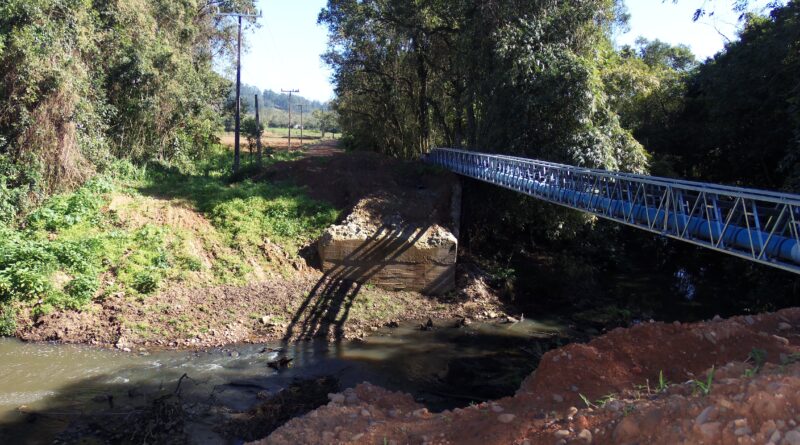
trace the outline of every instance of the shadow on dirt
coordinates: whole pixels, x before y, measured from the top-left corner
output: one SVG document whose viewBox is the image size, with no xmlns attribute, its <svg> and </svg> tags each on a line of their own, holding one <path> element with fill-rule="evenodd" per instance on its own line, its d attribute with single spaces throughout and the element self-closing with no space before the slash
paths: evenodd
<svg viewBox="0 0 800 445">
<path fill-rule="evenodd" d="M 384 225 L 320 278 L 296 312 L 286 330 L 283 340 L 285 345 L 293 338 L 331 338 L 341 342 L 344 336 L 344 326 L 348 318 L 350 310 L 364 283 L 380 271 L 386 265 L 397 259 L 420 239 L 429 227 L 423 228 L 408 226 L 397 230 Z"/>
</svg>

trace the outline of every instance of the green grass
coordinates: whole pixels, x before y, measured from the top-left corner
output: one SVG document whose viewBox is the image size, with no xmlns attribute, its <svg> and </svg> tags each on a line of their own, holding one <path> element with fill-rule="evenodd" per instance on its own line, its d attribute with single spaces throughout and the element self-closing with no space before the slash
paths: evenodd
<svg viewBox="0 0 800 445">
<path fill-rule="evenodd" d="M 762 349 L 757 348 L 753 348 L 745 361 L 748 362 L 753 361 L 753 367 L 745 371 L 744 376 L 747 377 L 753 377 L 761 371 L 763 367 L 766 362 L 767 355 L 767 351 Z"/>
<path fill-rule="evenodd" d="M 699 393 L 704 396 L 709 395 L 712 389 L 714 375 L 716 367 L 712 366 L 707 375 L 705 380 L 694 380 L 692 381 L 695 387 L 695 392 Z"/>
<path fill-rule="evenodd" d="M 129 186 L 142 194 L 186 202 L 206 216 L 225 237 L 228 244 L 241 252 L 254 251 L 267 238 L 291 250 L 320 235 L 323 229 L 334 222 L 339 212 L 330 206 L 310 199 L 301 188 L 288 185 L 246 180 L 231 184 L 226 179 L 227 166 L 223 169 L 211 169 L 212 174 L 184 174 L 175 169 L 161 168 L 150 173 L 145 181 L 133 181 Z M 300 153 L 276 153 L 268 162 L 296 159 Z"/>
<path fill-rule="evenodd" d="M 178 283 L 190 277 L 200 284 L 242 284 L 255 263 L 266 268 L 272 267 L 259 249 L 266 238 L 281 246 L 290 255 L 296 255 L 299 247 L 317 236 L 338 217 L 338 211 L 328 205 L 311 200 L 302 189 L 288 185 L 246 180 L 234 182 L 230 179 L 230 153 L 221 149 L 200 162 L 179 167 L 153 164 L 140 168 L 121 161 L 73 193 L 55 196 L 25 218 L 19 226 L 0 225 L 0 335 L 10 335 L 14 331 L 15 307 L 20 304 L 32 307 L 35 315 L 57 309 L 82 309 L 90 302 L 117 293 L 143 300 L 169 283 Z M 146 205 L 153 202 L 190 208 L 200 213 L 213 227 L 194 230 L 162 224 L 155 218 L 147 221 Z M 128 195 L 132 214 L 142 215 L 146 222 L 137 225 L 121 219 L 121 214 L 107 210 L 112 198 Z M 189 246 L 191 242 L 199 246 L 214 262 L 208 268 Z M 279 154 L 268 162 L 295 159 L 298 154 Z"/>
</svg>

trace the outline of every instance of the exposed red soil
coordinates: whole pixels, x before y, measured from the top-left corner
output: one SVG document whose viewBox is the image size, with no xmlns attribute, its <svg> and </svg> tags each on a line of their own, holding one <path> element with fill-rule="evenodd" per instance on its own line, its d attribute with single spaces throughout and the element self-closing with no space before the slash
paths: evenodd
<svg viewBox="0 0 800 445">
<path fill-rule="evenodd" d="M 800 439 L 800 365 L 792 363 L 800 357 L 800 310 L 794 307 L 776 313 L 691 324 L 646 323 L 627 329 L 617 329 L 586 344 L 573 344 L 545 353 L 537 370 L 523 384 L 515 396 L 462 409 L 432 414 L 406 395 L 393 393 L 365 384 L 331 397 L 329 404 L 303 417 L 292 420 L 259 443 L 268 444 L 350 443 L 355 444 L 517 444 L 618 443 L 623 444 L 724 443 L 755 443 L 796 444 Z M 765 351 L 767 366 L 754 377 L 743 374 L 754 365 L 743 363 L 754 348 Z M 704 380 L 712 365 L 716 368 L 710 394 L 704 396 L 692 380 Z M 602 407 L 587 407 L 581 400 L 581 394 L 591 401 L 615 393 Z M 661 371 L 669 381 L 678 383 L 661 392 L 655 386 Z"/>
<path fill-rule="evenodd" d="M 431 173 L 430 168 L 418 162 L 404 162 L 372 152 L 347 152 L 329 147 L 309 147 L 304 158 L 296 161 L 276 163 L 254 178 L 256 180 L 287 181 L 303 187 L 312 198 L 328 202 L 339 208 L 350 209 L 365 198 L 376 195 L 382 198 L 373 200 L 380 205 L 373 209 L 375 214 L 384 215 L 397 212 L 406 223 L 437 224 L 451 228 L 451 203 L 449 199 L 457 179 L 453 174 L 444 172 Z"/>
</svg>

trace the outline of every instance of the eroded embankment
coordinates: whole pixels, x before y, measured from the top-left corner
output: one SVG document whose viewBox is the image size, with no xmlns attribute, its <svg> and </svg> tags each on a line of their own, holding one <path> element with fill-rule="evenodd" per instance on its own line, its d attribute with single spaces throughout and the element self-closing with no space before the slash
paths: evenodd
<svg viewBox="0 0 800 445">
<path fill-rule="evenodd" d="M 628 329 L 617 329 L 586 344 L 572 344 L 545 354 L 537 370 L 522 385 L 516 395 L 493 402 L 432 414 L 406 394 L 392 393 L 366 383 L 340 394 L 331 394 L 329 404 L 287 424 L 259 443 L 270 444 L 350 443 L 355 444 L 437 444 L 700 443 L 796 444 L 800 438 L 800 363 L 800 309 L 794 308 L 775 313 L 692 324 L 645 323 Z"/>
<path fill-rule="evenodd" d="M 276 277 L 272 281 L 245 286 L 219 286 L 201 289 L 177 288 L 163 292 L 153 301 L 142 301 L 115 296 L 93 305 L 89 310 L 56 312 L 33 319 L 24 319 L 17 333 L 18 338 L 28 341 L 56 341 L 66 343 L 82 343 L 136 350 L 215 347 L 238 343 L 256 343 L 280 340 L 319 339 L 338 340 L 360 338 L 392 321 L 411 320 L 469 318 L 480 319 L 491 313 L 500 318 L 504 307 L 482 278 L 464 271 L 460 275 L 461 291 L 445 299 L 428 297 L 415 292 L 391 292 L 346 282 L 326 279 L 320 272 L 310 271 L 288 279 Z"/>
<path fill-rule="evenodd" d="M 502 304 L 487 284 L 491 279 L 473 268 L 458 273 L 458 292 L 434 298 L 418 292 L 427 286 L 390 286 L 389 290 L 353 282 L 393 276 L 400 266 L 413 273 L 415 269 L 385 261 L 385 251 L 372 249 L 375 244 L 400 253 L 413 244 L 391 235 L 365 249 L 366 238 L 381 230 L 424 233 L 415 252 L 425 254 L 442 239 L 446 239 L 448 264 L 427 266 L 432 272 L 426 283 L 447 283 L 442 288 L 451 289 L 456 276 L 453 204 L 454 176 L 440 174 L 417 163 L 396 161 L 371 153 L 347 153 L 327 147 L 309 149 L 291 160 L 273 163 L 254 173 L 253 181 L 227 183 L 220 178 L 164 173 L 144 181 L 122 181 L 100 197 L 95 219 L 102 224 L 91 228 L 93 234 L 117 248 L 113 255 L 106 252 L 97 277 L 98 288 L 87 303 L 79 308 L 42 310 L 35 301 L 20 304 L 15 336 L 24 340 L 95 344 L 133 350 L 169 347 L 210 347 L 235 343 L 314 338 L 341 339 L 357 338 L 392 321 L 425 319 L 480 318 L 482 313 L 502 313 Z M 360 256 L 368 249 L 377 261 L 341 264 L 322 271 L 316 253 L 316 239 L 331 222 L 330 210 L 341 209 L 350 217 L 336 227 L 359 236 L 346 238 L 355 242 Z M 52 243 L 60 242 L 76 229 L 57 230 L 41 234 Z M 139 291 L 141 278 L 151 278 L 152 287 Z M 69 277 L 59 269 L 55 276 L 65 283 Z M 148 235 L 150 251 L 141 247 Z M 120 234 L 125 235 L 126 244 L 119 242 Z"/>
</svg>

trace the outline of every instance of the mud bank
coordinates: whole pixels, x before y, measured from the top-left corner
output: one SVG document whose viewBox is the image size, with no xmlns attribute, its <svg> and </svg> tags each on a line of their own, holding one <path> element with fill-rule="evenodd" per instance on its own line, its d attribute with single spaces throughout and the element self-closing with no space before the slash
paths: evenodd
<svg viewBox="0 0 800 445">
<path fill-rule="evenodd" d="M 363 444 L 458 444 L 701 443 L 796 444 L 800 438 L 800 316 L 800 309 L 792 308 L 775 313 L 690 324 L 645 323 L 628 329 L 617 329 L 586 344 L 573 344 L 545 353 L 537 370 L 526 380 L 514 396 L 461 409 L 432 414 L 408 395 L 390 392 L 366 383 L 330 396 L 330 404 L 291 421 L 259 443 L 263 444 L 334 443 Z"/>
<path fill-rule="evenodd" d="M 51 341 L 65 343 L 81 343 L 133 351 L 181 348 L 200 349 L 242 343 L 320 339 L 334 341 L 360 338 L 389 323 L 414 320 L 463 318 L 472 319 L 496 318 L 503 317 L 505 308 L 488 282 L 488 277 L 468 266 L 459 270 L 459 291 L 444 297 L 432 297 L 409 291 L 392 292 L 339 279 L 332 279 L 312 269 L 288 278 L 276 277 L 272 281 L 245 286 L 221 286 L 200 289 L 175 288 L 146 300 L 115 297 L 93 304 L 88 310 L 58 312 L 38 317 L 22 316 L 16 336 L 24 341 Z"/>
</svg>

